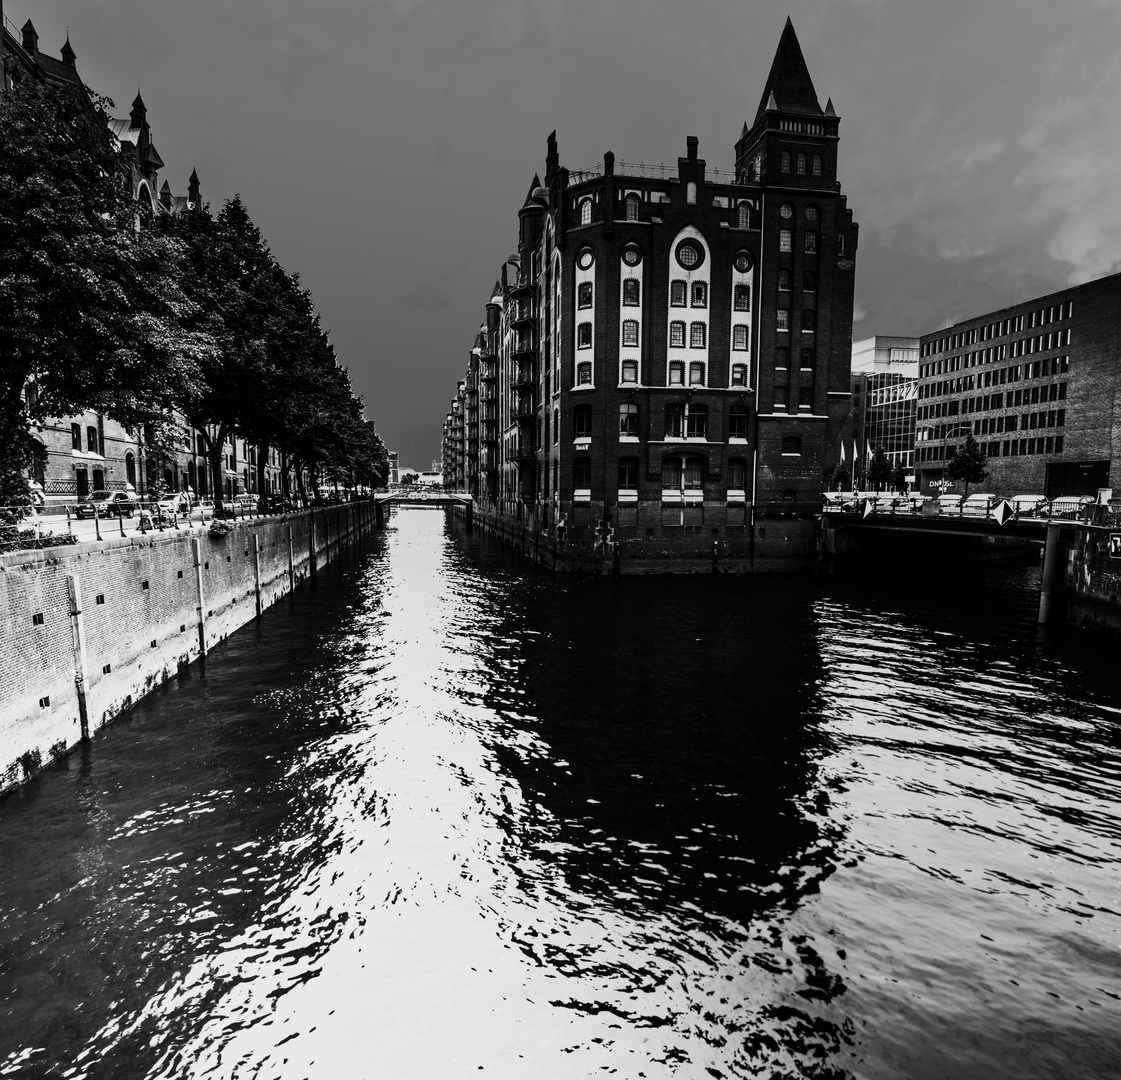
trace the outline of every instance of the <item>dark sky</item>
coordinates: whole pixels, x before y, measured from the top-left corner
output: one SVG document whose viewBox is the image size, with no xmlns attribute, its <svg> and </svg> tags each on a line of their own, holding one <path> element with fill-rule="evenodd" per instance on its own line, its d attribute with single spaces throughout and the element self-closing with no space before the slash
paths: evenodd
<svg viewBox="0 0 1121 1080">
<path fill-rule="evenodd" d="M 82 78 L 126 115 L 139 83 L 169 183 L 179 195 L 194 164 L 212 205 L 239 191 L 281 262 L 310 288 L 338 350 L 381 433 L 406 466 L 425 469 L 438 452 L 441 424 L 502 260 L 516 247 L 518 210 L 555 127 L 563 165 L 590 167 L 609 149 L 622 161 L 675 162 L 692 133 L 709 165 L 730 168 L 742 122 L 752 119 L 786 16 L 792 17 L 822 104 L 831 96 L 841 119 L 840 178 L 861 229 L 854 335 L 925 332 L 959 318 L 1118 270 L 1121 206 L 1114 187 L 1121 155 L 1121 7 L 1116 0 L 753 0 L 192 0 L 171 4 L 142 0 L 4 0 L 5 16 L 18 27 L 32 17 L 43 49 L 56 55 L 68 28 Z"/>
</svg>

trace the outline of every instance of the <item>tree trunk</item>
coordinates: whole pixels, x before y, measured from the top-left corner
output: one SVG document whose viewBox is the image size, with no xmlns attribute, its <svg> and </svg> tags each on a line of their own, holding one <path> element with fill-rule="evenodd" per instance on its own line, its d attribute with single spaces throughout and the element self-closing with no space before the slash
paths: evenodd
<svg viewBox="0 0 1121 1080">
<path fill-rule="evenodd" d="M 268 508 L 267 503 L 271 501 L 266 490 L 266 482 L 267 478 L 266 467 L 270 447 L 268 442 L 257 445 L 256 473 L 257 477 L 257 484 L 258 506 L 261 511 Z"/>
</svg>

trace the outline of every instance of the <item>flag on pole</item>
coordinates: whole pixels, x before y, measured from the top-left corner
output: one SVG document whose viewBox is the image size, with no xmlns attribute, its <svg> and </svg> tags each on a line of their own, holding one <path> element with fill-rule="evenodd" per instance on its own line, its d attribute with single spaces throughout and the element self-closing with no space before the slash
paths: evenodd
<svg viewBox="0 0 1121 1080">
<path fill-rule="evenodd" d="M 840 448 L 840 462 L 841 466 L 845 466 L 846 462 L 845 448 L 843 440 L 842 440 Z"/>
</svg>

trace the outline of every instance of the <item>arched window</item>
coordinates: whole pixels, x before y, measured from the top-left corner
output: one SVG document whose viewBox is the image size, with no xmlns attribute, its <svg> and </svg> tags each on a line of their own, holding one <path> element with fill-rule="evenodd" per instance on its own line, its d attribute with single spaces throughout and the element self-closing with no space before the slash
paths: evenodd
<svg viewBox="0 0 1121 1080">
<path fill-rule="evenodd" d="M 630 491 L 636 490 L 638 486 L 638 472 L 639 466 L 638 459 L 634 457 L 621 457 L 618 463 L 618 489 Z"/>
<path fill-rule="evenodd" d="M 637 306 L 640 301 L 640 282 L 634 278 L 628 278 L 623 281 L 622 298 L 622 303 L 626 306 Z"/>
<path fill-rule="evenodd" d="M 692 404 L 687 408 L 686 436 L 690 438 L 699 438 L 703 439 L 707 437 L 707 428 L 708 410 L 706 405 Z"/>
<path fill-rule="evenodd" d="M 796 160 L 796 172 L 799 174 L 805 174 L 807 170 L 807 159 L 805 153 L 798 153 Z"/>
<path fill-rule="evenodd" d="M 689 181 L 686 189 L 687 203 L 691 205 L 695 205 L 697 201 L 697 186 L 695 182 Z"/>
<path fill-rule="evenodd" d="M 576 365 L 577 385 L 592 385 L 592 366 L 590 362 L 581 362 Z"/>
<path fill-rule="evenodd" d="M 592 433 L 592 407 L 588 404 L 576 405 L 573 411 L 574 433 L 574 438 L 589 438 Z"/>
<path fill-rule="evenodd" d="M 702 490 L 706 463 L 704 458 L 693 456 L 685 459 L 684 476 L 684 490 Z"/>
<path fill-rule="evenodd" d="M 588 225 L 591 223 L 592 209 L 592 199 L 586 198 L 580 202 L 580 225 Z"/>
<path fill-rule="evenodd" d="M 674 347 L 685 348 L 685 322 L 680 320 L 673 320 L 669 326 L 669 343 L 670 347 Z"/>
<path fill-rule="evenodd" d="M 739 324 L 733 326 L 732 339 L 732 346 L 733 350 L 748 350 L 748 326 Z"/>
<path fill-rule="evenodd" d="M 98 429 L 93 426 L 89 426 L 86 433 L 87 439 L 87 451 L 93 453 L 99 453 Z"/>
<path fill-rule="evenodd" d="M 801 437 L 794 435 L 783 436 L 782 443 L 782 455 L 801 455 L 802 449 Z"/>
<path fill-rule="evenodd" d="M 743 491 L 746 487 L 747 463 L 745 459 L 739 458 L 731 458 L 728 463 L 728 489 L 731 490 Z"/>
<path fill-rule="evenodd" d="M 622 324 L 622 342 L 623 346 L 639 346 L 639 324 L 637 320 L 631 319 L 625 319 Z"/>
<path fill-rule="evenodd" d="M 662 460 L 662 484 L 663 490 L 672 491 L 680 491 L 682 482 L 682 459 L 678 457 L 667 457 Z"/>
<path fill-rule="evenodd" d="M 751 291 L 749 285 L 741 283 L 734 286 L 733 295 L 733 309 L 739 311 L 750 311 L 750 295 Z"/>
<path fill-rule="evenodd" d="M 127 482 L 131 485 L 135 485 L 136 479 L 136 462 L 134 454 L 130 452 L 125 456 L 126 476 Z M 190 468 L 194 469 L 194 464 L 192 461 Z"/>
<path fill-rule="evenodd" d="M 637 437 L 639 432 L 638 428 L 639 422 L 639 406 L 631 403 L 624 403 L 619 405 L 619 436 Z"/>
<path fill-rule="evenodd" d="M 559 431 L 560 427 L 559 422 L 559 409 L 553 409 L 553 441 L 556 445 L 559 441 Z"/>
<path fill-rule="evenodd" d="M 578 457 L 573 460 L 573 486 L 577 489 L 588 490 L 591 486 L 591 459 L 587 457 Z"/>
<path fill-rule="evenodd" d="M 735 387 L 742 388 L 747 386 L 747 364 L 738 363 L 731 366 L 731 375 L 730 386 Z"/>
<path fill-rule="evenodd" d="M 82 434 L 80 424 L 76 423 L 71 423 L 72 449 L 82 451 Z"/>
<path fill-rule="evenodd" d="M 783 151 L 781 154 L 780 164 L 781 172 L 788 173 L 791 171 L 791 158 L 789 152 Z"/>
<path fill-rule="evenodd" d="M 706 325 L 704 322 L 697 321 L 690 323 L 690 348 L 706 348 Z"/>
<path fill-rule="evenodd" d="M 698 281 L 692 283 L 691 292 L 691 307 L 707 307 L 707 283 Z"/>
<path fill-rule="evenodd" d="M 812 175 L 817 176 L 821 176 L 823 171 L 823 163 L 822 156 L 816 153 L 812 158 Z"/>
<path fill-rule="evenodd" d="M 627 221 L 639 221 L 639 200 L 637 196 L 632 194 L 627 196 L 625 203 L 625 216 Z"/>
<path fill-rule="evenodd" d="M 685 411 L 683 404 L 670 404 L 665 406 L 664 418 L 665 426 L 665 439 L 681 439 L 684 435 Z"/>
<path fill-rule="evenodd" d="M 748 434 L 748 411 L 746 406 L 734 405 L 729 412 L 729 420 L 728 437 L 734 439 L 746 439 Z"/>
<path fill-rule="evenodd" d="M 738 228 L 743 229 L 749 228 L 749 205 L 746 203 L 741 203 L 738 208 Z"/>
</svg>

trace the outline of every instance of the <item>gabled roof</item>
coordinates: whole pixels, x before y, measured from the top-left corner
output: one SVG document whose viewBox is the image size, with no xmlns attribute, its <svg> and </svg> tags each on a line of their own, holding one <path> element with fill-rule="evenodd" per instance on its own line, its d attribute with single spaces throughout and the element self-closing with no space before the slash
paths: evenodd
<svg viewBox="0 0 1121 1080">
<path fill-rule="evenodd" d="M 164 166 L 164 161 L 160 156 L 155 146 L 154 142 L 149 142 L 148 148 L 144 158 L 144 163 L 157 170 Z"/>
<path fill-rule="evenodd" d="M 756 123 L 769 108 L 779 111 L 820 116 L 822 112 L 802 51 L 790 19 L 788 18 L 782 33 L 755 119 Z"/>
<path fill-rule="evenodd" d="M 67 82 L 81 86 L 82 82 L 75 68 L 62 60 L 56 59 L 42 52 L 37 52 L 35 59 L 44 75 L 50 79 Z"/>
</svg>

